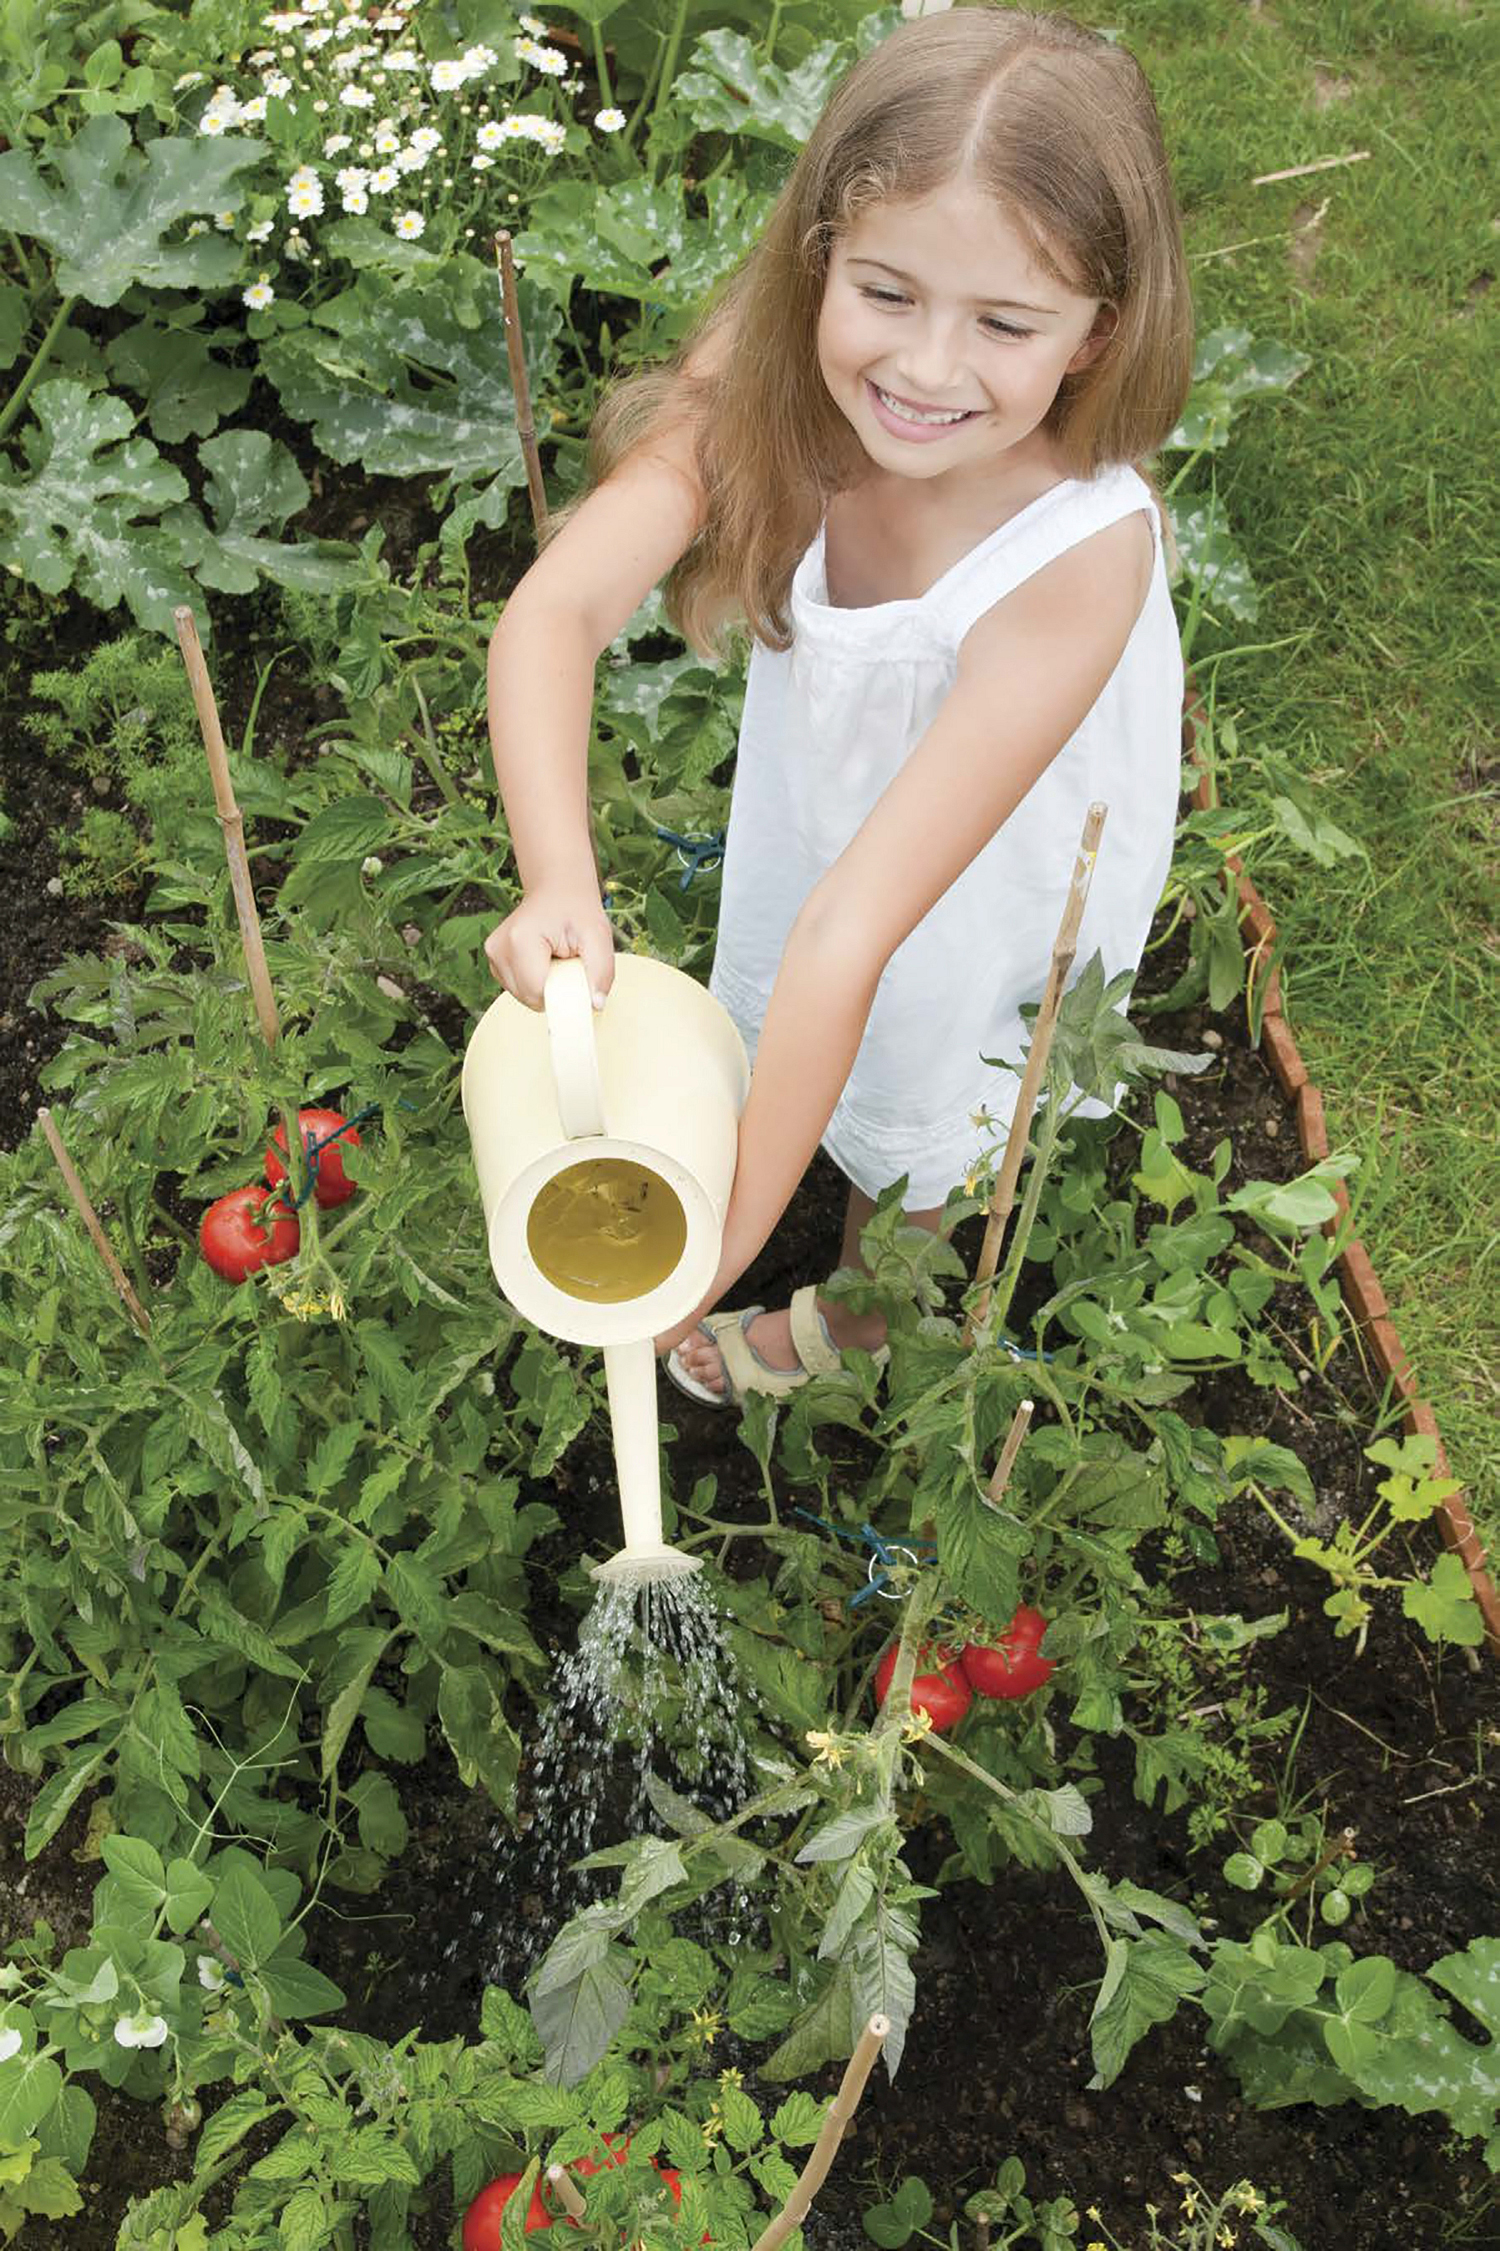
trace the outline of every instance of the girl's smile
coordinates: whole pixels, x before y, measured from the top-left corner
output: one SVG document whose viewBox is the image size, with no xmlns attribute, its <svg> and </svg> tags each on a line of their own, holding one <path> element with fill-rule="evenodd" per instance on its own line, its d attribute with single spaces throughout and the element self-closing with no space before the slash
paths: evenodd
<svg viewBox="0 0 1500 2251">
<path fill-rule="evenodd" d="M 1056 470 L 1045 421 L 1065 374 L 1094 358 L 1108 336 L 1110 314 L 1039 267 L 1027 238 L 980 187 L 960 179 L 920 201 L 872 205 L 833 248 L 819 321 L 818 356 L 825 384 L 877 467 L 929 481 L 961 476 L 966 488 L 987 468 Z"/>
</svg>

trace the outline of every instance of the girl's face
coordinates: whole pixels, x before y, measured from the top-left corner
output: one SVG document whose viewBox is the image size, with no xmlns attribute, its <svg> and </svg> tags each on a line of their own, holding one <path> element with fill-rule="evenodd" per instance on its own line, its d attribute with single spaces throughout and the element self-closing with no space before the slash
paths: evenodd
<svg viewBox="0 0 1500 2251">
<path fill-rule="evenodd" d="M 1113 323 L 1108 309 L 1055 280 L 1036 265 L 1026 239 L 979 189 L 955 181 L 921 202 L 890 202 L 871 207 L 833 249 L 818 326 L 818 360 L 828 391 L 857 434 L 873 464 L 891 476 L 967 489 L 988 473 L 1053 463 L 1053 447 L 1042 425 L 1065 374 L 1087 365 L 1103 347 Z"/>
</svg>

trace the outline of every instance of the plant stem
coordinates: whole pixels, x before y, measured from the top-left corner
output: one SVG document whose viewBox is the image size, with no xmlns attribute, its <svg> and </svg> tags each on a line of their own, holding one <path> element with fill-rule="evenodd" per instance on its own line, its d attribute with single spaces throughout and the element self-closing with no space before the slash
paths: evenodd
<svg viewBox="0 0 1500 2251">
<path fill-rule="evenodd" d="M 596 17 L 591 24 L 596 72 L 603 106 L 607 108 L 615 105 L 600 21 Z"/>
<path fill-rule="evenodd" d="M 659 117 L 670 99 L 677 59 L 688 11 L 688 0 L 677 0 L 672 25 L 662 57 L 660 76 L 648 131 L 648 141 L 654 131 Z M 659 156 L 653 155 L 650 173 L 653 187 L 657 179 Z"/>
<path fill-rule="evenodd" d="M 419 709 L 425 743 L 415 742 L 419 757 L 429 775 L 450 805 L 462 808 L 465 802 L 442 761 L 433 732 L 429 710 L 415 670 L 407 674 Z"/>
<path fill-rule="evenodd" d="M 77 300 L 75 296 L 64 297 L 31 362 L 0 415 L 0 440 L 3 440 L 18 417 L 50 354 L 55 341 L 66 323 Z"/>
</svg>

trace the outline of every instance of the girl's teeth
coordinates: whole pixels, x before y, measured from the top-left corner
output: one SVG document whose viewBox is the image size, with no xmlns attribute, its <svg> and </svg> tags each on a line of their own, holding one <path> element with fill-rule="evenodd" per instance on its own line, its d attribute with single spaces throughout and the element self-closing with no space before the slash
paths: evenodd
<svg viewBox="0 0 1500 2251">
<path fill-rule="evenodd" d="M 887 409 L 899 417 L 916 423 L 936 425 L 954 423 L 968 418 L 968 410 L 959 410 L 943 413 L 918 411 L 899 402 L 877 385 L 877 394 Z"/>
</svg>

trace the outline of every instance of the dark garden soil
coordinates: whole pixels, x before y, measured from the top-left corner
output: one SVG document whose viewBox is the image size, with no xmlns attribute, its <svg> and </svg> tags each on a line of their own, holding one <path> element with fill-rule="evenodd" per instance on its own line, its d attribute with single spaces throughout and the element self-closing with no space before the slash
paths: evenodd
<svg viewBox="0 0 1500 2251">
<path fill-rule="evenodd" d="M 1254 2113 L 1204 2045 L 1193 2010 L 1142 2040 L 1114 2088 L 1090 2094 L 1086 2019 L 1099 1969 L 1092 1929 L 1065 1882 L 1006 1872 L 991 1887 L 954 1883 L 924 1907 L 916 2015 L 897 2085 L 878 2074 L 809 2230 L 812 2242 L 845 2248 L 863 2240 L 858 2213 L 912 2171 L 934 2189 L 938 2232 L 1011 2151 L 1025 2163 L 1030 2191 L 1096 2207 L 1125 2244 L 1145 2242 L 1144 2203 L 1176 2210 L 1175 2172 L 1190 2171 L 1216 2190 L 1244 2176 L 1287 2197 L 1286 2221 L 1305 2251 L 1410 2251 L 1449 2242 L 1500 2244 L 1500 2216 L 1475 2144 L 1453 2144 L 1438 2124 L 1355 2107 Z M 1320 1608 L 1324 1589 L 1251 1505 L 1219 1526 L 1220 1561 L 1178 1581 L 1182 1603 L 1207 1612 L 1289 1610 L 1288 1628 L 1250 1652 L 1246 1679 L 1265 1690 L 1267 1709 L 1305 1711 L 1292 1794 L 1325 1809 L 1330 1831 L 1350 1825 L 1381 1874 L 1352 1940 L 1417 1970 L 1495 1925 L 1497 1725 L 1494 1671 L 1432 1652 L 1387 1605 L 1361 1658 L 1333 1636 Z M 407 1858 L 375 1899 L 336 1899 L 318 1917 L 313 1955 L 349 1994 L 348 2024 L 391 2039 L 419 2023 L 426 2038 L 475 2034 L 482 1977 L 502 1938 L 513 1955 L 520 1930 L 544 1940 L 551 1909 L 486 1801 L 460 1788 L 444 1752 L 393 1773 L 412 1830 Z M 0 701 L 0 796 L 16 825 L 0 846 L 0 1146 L 12 1147 L 32 1128 L 40 1071 L 67 1031 L 28 1008 L 27 991 L 68 952 L 108 945 L 111 915 L 53 896 L 51 831 L 75 817 L 89 784 L 34 755 L 14 694 Z M 1308 1465 L 1328 1520 L 1353 1509 L 1371 1482 L 1362 1454 L 1381 1402 L 1346 1344 L 1330 1372 L 1286 1396 L 1228 1375 L 1204 1379 L 1189 1411 L 1217 1429 L 1264 1435 L 1293 1448 Z M 1242 1011 L 1212 1019 L 1200 1008 L 1150 1027 L 1165 1044 L 1197 1048 L 1208 1030 L 1222 1038 L 1222 1066 L 1174 1087 L 1188 1125 L 1185 1159 L 1201 1166 L 1224 1133 L 1234 1141 L 1236 1180 L 1289 1177 L 1301 1168 L 1292 1116 L 1247 1037 Z M 1251 1928 L 1254 1904 L 1224 1890 L 1215 1851 L 1191 1856 L 1184 1824 L 1134 1800 L 1129 1746 L 1103 1744 L 1091 1857 L 1109 1873 L 1185 1899 L 1232 1931 Z M 96 2088 L 101 2113 L 85 2214 L 68 2223 L 30 2223 L 16 2251 L 110 2251 L 128 2199 L 187 2171 L 156 2110 Z M 86 1799 L 38 1863 L 26 1866 L 19 1845 L 30 1786 L 0 1766 L 0 1934 L 11 1939 L 43 1913 L 65 1946 L 81 1940 L 99 1864 L 89 1849 Z M 543 1491 L 565 1520 L 533 1553 L 533 1624 L 543 1642 L 565 1652 L 577 1627 L 557 1582 L 584 1550 L 613 1546 L 613 1477 L 603 1434 L 592 1429 L 572 1447 Z M 835 1169 L 819 1155 L 774 1240 L 745 1279 L 744 1296 L 774 1303 L 836 1263 L 844 1197 Z M 728 1419 L 663 1390 L 675 1491 L 713 1471 L 720 1517 L 759 1515 L 758 1470 Z M 45 661 L 82 657 L 99 629 L 93 613 L 63 611 Z M 454 2216 L 438 2196 L 411 2234 L 416 2251 L 451 2245 Z M 914 1873 L 930 1880 L 947 1850 L 944 1838 L 920 1830 L 910 1844 Z M 284 742 L 313 716 L 290 700 L 264 714 Z M 1271 1752 L 1249 1818 L 1274 1810 Z M 1151 960 L 1142 989 L 1165 990 L 1178 963 Z M 1303 1318 L 1289 1298 L 1284 1346 L 1295 1365 Z M 971 1221 L 955 1240 L 972 1268 L 979 1226 Z"/>
</svg>

